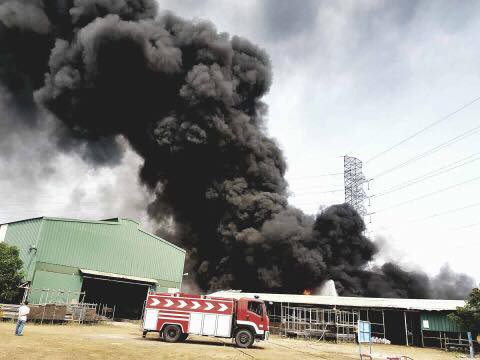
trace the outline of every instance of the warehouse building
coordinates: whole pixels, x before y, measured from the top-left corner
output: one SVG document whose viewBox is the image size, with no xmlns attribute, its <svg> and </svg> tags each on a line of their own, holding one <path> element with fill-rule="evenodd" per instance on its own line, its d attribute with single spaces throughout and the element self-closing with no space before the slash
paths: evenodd
<svg viewBox="0 0 480 360">
<path fill-rule="evenodd" d="M 31 303 L 68 302 L 83 301 L 87 303 L 107 304 L 111 307 L 115 306 L 117 317 L 139 318 L 148 291 L 172 291 L 181 287 L 185 255 L 185 251 L 169 242 L 141 229 L 138 223 L 132 220 L 117 218 L 99 221 L 91 221 L 45 217 L 40 217 L 0 225 L 0 241 L 18 247 L 23 262 L 28 299 Z"/>
<path fill-rule="evenodd" d="M 330 296 L 253 293 L 245 293 L 233 290 L 216 292 L 210 295 L 227 298 L 258 297 L 265 301 L 271 324 L 271 330 L 286 336 L 301 336 L 340 341 L 354 341 L 358 320 L 371 321 L 372 336 L 380 342 L 388 341 L 393 344 L 402 345 L 446 348 L 451 347 L 466 347 L 468 343 L 466 331 L 449 319 L 447 315 L 455 311 L 457 307 L 464 306 L 466 302 L 459 300 L 377 298 Z"/>
</svg>

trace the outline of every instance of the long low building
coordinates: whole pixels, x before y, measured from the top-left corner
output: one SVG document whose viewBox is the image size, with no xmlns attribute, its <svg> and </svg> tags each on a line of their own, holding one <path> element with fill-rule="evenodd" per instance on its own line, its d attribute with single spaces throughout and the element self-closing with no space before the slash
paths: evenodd
<svg viewBox="0 0 480 360">
<path fill-rule="evenodd" d="M 29 302 L 36 304 L 83 301 L 87 303 L 106 304 L 110 309 L 115 308 L 117 316 L 129 318 L 139 318 L 148 291 L 172 291 L 181 287 L 185 257 L 185 251 L 163 239 L 140 228 L 138 223 L 132 220 L 119 218 L 97 221 L 42 217 L 0 224 L 0 241 L 18 247 L 22 261 Z"/>
<path fill-rule="evenodd" d="M 258 293 L 245 293 L 233 290 L 216 292 L 210 295 L 227 298 L 258 297 L 266 302 L 268 312 L 274 331 L 290 335 L 316 336 L 326 338 L 330 335 L 337 340 L 346 339 L 354 340 L 356 326 L 358 320 L 370 321 L 372 325 L 372 335 L 381 341 L 389 341 L 394 344 L 405 345 L 438 347 L 465 346 L 467 343 L 465 330 L 449 319 L 447 315 L 455 311 L 457 307 L 465 306 L 465 302 L 461 300 L 409 299 L 303 295 Z"/>
</svg>

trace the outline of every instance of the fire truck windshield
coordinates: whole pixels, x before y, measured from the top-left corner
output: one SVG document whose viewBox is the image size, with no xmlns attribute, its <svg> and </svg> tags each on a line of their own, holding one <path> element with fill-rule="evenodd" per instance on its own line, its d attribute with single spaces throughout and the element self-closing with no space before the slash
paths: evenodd
<svg viewBox="0 0 480 360">
<path fill-rule="evenodd" d="M 249 301 L 248 306 L 248 310 L 262 317 L 263 311 L 262 303 L 255 301 Z"/>
</svg>

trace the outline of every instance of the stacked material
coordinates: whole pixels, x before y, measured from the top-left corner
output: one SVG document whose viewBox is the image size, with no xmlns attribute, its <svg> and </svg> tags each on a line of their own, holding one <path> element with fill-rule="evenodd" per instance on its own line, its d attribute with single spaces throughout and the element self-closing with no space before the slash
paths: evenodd
<svg viewBox="0 0 480 360">
<path fill-rule="evenodd" d="M 41 317 L 43 310 L 39 305 L 31 305 L 30 308 L 30 312 L 28 316 L 29 319 L 32 320 L 41 319 Z"/>
<path fill-rule="evenodd" d="M 95 321 L 97 320 L 96 309 L 92 308 L 88 308 L 90 309 L 86 309 L 84 321 L 89 322 Z"/>
<path fill-rule="evenodd" d="M 20 305 L 6 304 L 0 304 L 0 319 L 4 318 L 5 319 L 16 319 L 18 315 L 18 310 Z"/>
<path fill-rule="evenodd" d="M 38 321 L 66 321 L 89 322 L 93 322 L 98 321 L 98 317 L 96 313 L 96 307 L 88 306 L 81 304 L 46 304 L 44 305 L 29 305 L 30 311 L 28 318 L 29 320 Z M 6 304 L 0 304 L 0 319 L 17 319 L 18 315 L 18 310 L 20 305 Z"/>
<path fill-rule="evenodd" d="M 44 305 L 39 305 L 31 306 L 29 317 L 29 319 L 34 320 L 51 320 L 64 321 L 66 316 L 67 306 L 65 305 L 49 304 Z"/>
<path fill-rule="evenodd" d="M 97 321 L 96 307 L 88 307 L 81 304 L 72 304 L 67 307 L 67 315 L 66 320 L 69 320 L 81 322 L 92 322 Z"/>
</svg>

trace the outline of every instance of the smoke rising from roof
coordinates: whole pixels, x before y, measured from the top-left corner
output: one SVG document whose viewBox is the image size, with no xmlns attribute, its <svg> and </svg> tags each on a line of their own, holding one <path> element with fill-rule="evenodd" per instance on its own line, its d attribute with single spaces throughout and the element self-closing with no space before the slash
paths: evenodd
<svg viewBox="0 0 480 360">
<path fill-rule="evenodd" d="M 160 224 L 173 222 L 173 231 L 169 238 L 188 250 L 187 271 L 196 274 L 196 284 L 203 289 L 239 288 L 254 291 L 301 292 L 306 288 L 314 288 L 332 278 L 340 294 L 422 298 L 434 295 L 433 283 L 424 274 L 406 271 L 391 262 L 372 270 L 369 265 L 377 251 L 376 245 L 362 234 L 366 226 L 353 208 L 345 204 L 331 206 L 312 218 L 287 204 L 288 186 L 284 178 L 286 163 L 278 144 L 267 135 L 265 122 L 266 106 L 262 101 L 273 80 L 268 54 L 245 39 L 218 32 L 208 21 L 187 21 L 168 13 L 156 18 L 156 3 L 152 0 L 69 0 L 44 1 L 0 0 L 0 38 L 4 44 L 0 64 L 0 80 L 7 94 L 15 100 L 18 108 L 55 117 L 57 145 L 63 150 L 76 151 L 94 166 L 118 165 L 125 149 L 118 140 L 122 136 L 144 160 L 139 179 L 155 193 L 155 199 L 148 207 L 149 215 Z"/>
</svg>

